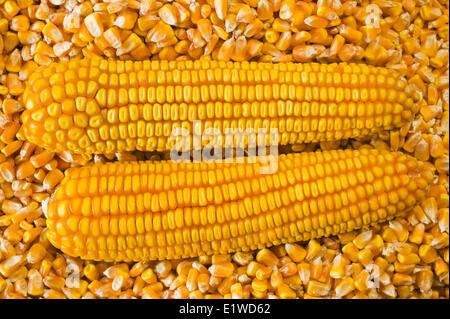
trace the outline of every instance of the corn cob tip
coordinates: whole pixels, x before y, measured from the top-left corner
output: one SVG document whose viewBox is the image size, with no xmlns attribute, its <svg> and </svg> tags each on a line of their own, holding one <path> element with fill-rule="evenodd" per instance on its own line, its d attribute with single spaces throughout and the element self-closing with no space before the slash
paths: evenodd
<svg viewBox="0 0 450 319">
<path fill-rule="evenodd" d="M 197 256 L 253 250 L 289 242 L 295 242 L 347 232 L 391 219 L 413 207 L 425 198 L 426 191 L 433 178 L 433 173 L 429 166 L 406 154 L 364 149 L 360 150 L 344 150 L 280 155 L 278 172 L 261 176 L 257 163 L 186 163 L 176 164 L 169 161 L 113 163 L 70 169 L 54 193 L 47 209 L 47 237 L 53 245 L 69 255 L 92 260 L 121 261 L 189 258 Z"/>
</svg>

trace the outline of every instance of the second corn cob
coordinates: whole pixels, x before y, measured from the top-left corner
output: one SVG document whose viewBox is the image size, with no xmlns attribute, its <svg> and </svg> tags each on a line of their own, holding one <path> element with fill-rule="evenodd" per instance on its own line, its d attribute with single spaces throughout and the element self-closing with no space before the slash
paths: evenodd
<svg viewBox="0 0 450 319">
<path fill-rule="evenodd" d="M 278 64 L 249 62 L 185 61 L 112 61 L 97 59 L 86 59 L 54 63 L 35 72 L 30 78 L 24 97 L 26 108 L 22 116 L 24 137 L 35 144 L 53 151 L 68 151 L 78 153 L 111 153 L 123 151 L 170 151 L 177 140 L 169 138 L 176 128 L 185 128 L 192 138 L 194 120 L 199 120 L 201 131 L 208 127 L 217 128 L 223 135 L 228 129 L 253 130 L 274 128 L 278 130 L 278 144 L 282 145 L 355 138 L 398 127 L 411 119 L 416 110 L 415 95 L 408 89 L 406 81 L 396 71 L 360 64 L 282 63 Z M 202 140 L 203 147 L 209 140 Z"/>
<path fill-rule="evenodd" d="M 280 155 L 277 170 L 275 174 L 260 174 L 260 162 L 250 163 L 247 157 L 244 163 L 201 163 L 147 162 L 112 163 L 88 167 L 68 169 L 65 177 L 53 195 L 47 210 L 48 238 L 53 245 L 70 255 L 92 260 L 120 261 L 187 258 L 200 255 L 229 253 L 235 251 L 246 251 L 288 242 L 300 241 L 347 232 L 390 219 L 421 201 L 433 177 L 432 171 L 424 164 L 406 154 L 364 149 L 360 150 L 346 150 Z"/>
</svg>

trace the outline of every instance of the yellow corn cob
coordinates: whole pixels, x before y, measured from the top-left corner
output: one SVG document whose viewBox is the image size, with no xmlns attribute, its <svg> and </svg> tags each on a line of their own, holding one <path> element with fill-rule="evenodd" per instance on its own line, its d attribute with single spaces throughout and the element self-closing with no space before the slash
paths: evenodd
<svg viewBox="0 0 450 319">
<path fill-rule="evenodd" d="M 214 127 L 224 134 L 227 128 L 249 129 L 276 128 L 280 145 L 354 138 L 397 127 L 411 119 L 416 107 L 414 94 L 407 89 L 406 81 L 396 71 L 360 64 L 273 63 L 200 61 L 110 61 L 98 59 L 57 62 L 39 69 L 31 76 L 24 95 L 26 110 L 22 115 L 24 137 L 38 145 L 54 151 L 68 151 L 78 153 L 112 153 L 120 151 L 170 151 L 176 141 L 170 137 L 175 128 L 186 128 L 192 137 L 194 120 L 201 120 L 201 128 Z M 203 146 L 210 141 L 203 140 Z"/>
<path fill-rule="evenodd" d="M 204 163 L 144 162 L 110 163 L 66 170 L 66 175 L 49 202 L 47 212 L 48 238 L 53 245 L 70 255 L 93 260 L 120 261 L 187 258 L 207 254 L 219 254 L 261 248 L 288 242 L 301 241 L 350 231 L 389 219 L 411 207 L 425 197 L 425 189 L 433 177 L 431 170 L 421 162 L 405 154 L 366 149 L 362 150 L 343 150 L 283 155 L 279 156 L 278 171 L 273 174 L 260 174 L 260 162 L 250 163 L 247 157 L 244 163 Z"/>
</svg>

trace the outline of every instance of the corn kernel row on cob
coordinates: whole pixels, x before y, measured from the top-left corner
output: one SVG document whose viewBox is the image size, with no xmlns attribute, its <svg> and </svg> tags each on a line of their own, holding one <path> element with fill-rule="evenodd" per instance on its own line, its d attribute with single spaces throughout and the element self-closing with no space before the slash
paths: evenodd
<svg viewBox="0 0 450 319">
<path fill-rule="evenodd" d="M 244 163 L 198 163 L 146 162 L 111 163 L 88 167 L 67 169 L 65 177 L 55 192 L 48 206 L 47 213 L 48 238 L 53 245 L 70 255 L 93 260 L 119 261 L 187 258 L 199 255 L 251 250 L 287 242 L 301 241 L 346 232 L 392 218 L 424 198 L 425 189 L 433 177 L 432 171 L 422 163 L 405 154 L 374 150 L 340 150 L 334 151 L 280 155 L 277 174 L 260 174 L 260 162 L 250 163 L 247 157 Z"/>
<path fill-rule="evenodd" d="M 176 141 L 169 138 L 174 129 L 179 127 L 187 129 L 192 137 L 193 121 L 202 120 L 201 128 L 214 127 L 224 134 L 227 129 L 278 129 L 278 140 L 281 145 L 297 143 L 325 141 L 364 136 L 384 129 L 388 130 L 400 126 L 406 121 L 411 119 L 416 107 L 414 94 L 408 90 L 406 81 L 396 71 L 359 64 L 282 63 L 278 64 L 249 62 L 186 61 L 110 61 L 98 59 L 86 60 L 62 61 L 40 69 L 31 76 L 24 97 L 26 109 L 22 116 L 24 136 L 33 143 L 51 150 L 81 153 L 111 153 L 119 151 L 170 151 Z"/>
</svg>

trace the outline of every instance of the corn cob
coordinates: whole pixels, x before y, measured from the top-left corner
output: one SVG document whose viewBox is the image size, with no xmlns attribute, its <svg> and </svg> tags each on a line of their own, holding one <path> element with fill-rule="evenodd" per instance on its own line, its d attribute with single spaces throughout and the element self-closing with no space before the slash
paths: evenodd
<svg viewBox="0 0 450 319">
<path fill-rule="evenodd" d="M 212 127 L 219 129 L 223 135 L 227 129 L 278 129 L 278 143 L 281 145 L 325 141 L 359 137 L 400 126 L 411 118 L 416 109 L 416 98 L 404 79 L 395 71 L 361 64 L 273 63 L 198 61 L 111 61 L 98 59 L 86 60 L 60 61 L 37 70 L 30 78 L 24 97 L 26 108 L 22 116 L 24 137 L 35 144 L 53 151 L 69 151 L 75 153 L 111 153 L 123 151 L 170 151 L 177 141 L 169 138 L 175 128 L 186 128 L 192 137 L 194 120 L 201 120 L 201 129 Z M 202 140 L 203 146 L 210 140 Z"/>
<path fill-rule="evenodd" d="M 110 163 L 88 167 L 67 169 L 63 180 L 56 190 L 46 209 L 48 231 L 46 235 L 53 245 L 70 255 L 93 260 L 119 261 L 190 258 L 199 255 L 249 250 L 346 232 L 390 219 L 414 205 L 425 197 L 425 189 L 433 177 L 432 171 L 421 162 L 405 154 L 363 149 L 359 150 L 343 150 L 281 155 L 278 164 L 278 171 L 273 174 L 260 174 L 262 164 L 245 159 L 244 163 L 175 163 L 170 161 Z"/>
</svg>

